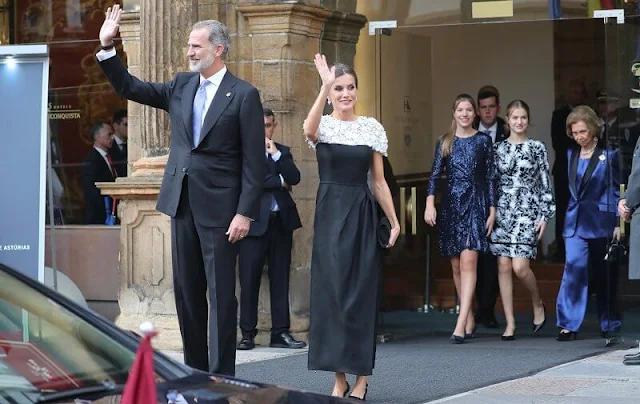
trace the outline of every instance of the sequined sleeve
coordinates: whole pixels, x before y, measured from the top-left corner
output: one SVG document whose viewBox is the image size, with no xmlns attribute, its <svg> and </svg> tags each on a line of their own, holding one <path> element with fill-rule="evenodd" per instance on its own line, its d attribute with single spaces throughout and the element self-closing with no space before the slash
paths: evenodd
<svg viewBox="0 0 640 404">
<path fill-rule="evenodd" d="M 486 177 L 488 192 L 489 203 L 491 207 L 498 207 L 498 176 L 496 168 L 495 159 L 495 155 L 494 148 L 489 137 L 487 137 L 487 141 L 485 143 L 485 159 Z"/>
<path fill-rule="evenodd" d="M 549 172 L 549 164 L 546 146 L 540 142 L 538 147 L 540 151 L 537 156 L 539 161 L 539 181 L 538 198 L 540 206 L 540 211 L 541 219 L 547 222 L 554 216 L 556 208 L 553 192 L 551 188 L 551 184 Z"/>
<path fill-rule="evenodd" d="M 438 182 L 442 177 L 445 162 L 445 158 L 443 158 L 442 154 L 441 141 L 437 142 L 434 158 L 432 165 L 431 173 L 428 184 L 427 196 L 431 196 L 436 194 L 437 190 Z"/>
</svg>

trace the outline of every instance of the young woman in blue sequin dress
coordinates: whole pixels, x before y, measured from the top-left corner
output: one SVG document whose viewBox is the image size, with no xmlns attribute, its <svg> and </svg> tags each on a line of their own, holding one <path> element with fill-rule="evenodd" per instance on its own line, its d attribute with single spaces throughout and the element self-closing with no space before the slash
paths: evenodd
<svg viewBox="0 0 640 404">
<path fill-rule="evenodd" d="M 476 283 L 478 252 L 488 251 L 488 237 L 492 231 L 496 215 L 497 195 L 497 179 L 494 164 L 492 141 L 490 137 L 473 129 L 472 124 L 477 112 L 475 102 L 472 97 L 466 94 L 462 94 L 455 98 L 453 109 L 453 118 L 451 128 L 439 141 L 436 148 L 428 190 L 425 213 L 425 222 L 434 227 L 437 221 L 439 232 L 439 249 L 442 256 L 450 256 L 456 290 L 460 299 L 460 312 L 451 339 L 452 343 L 463 343 L 465 339 L 472 336 L 474 324 L 472 309 L 472 301 Z M 438 215 L 435 206 L 435 196 L 438 184 L 443 175 L 446 175 L 446 189 L 443 193 Z"/>
</svg>

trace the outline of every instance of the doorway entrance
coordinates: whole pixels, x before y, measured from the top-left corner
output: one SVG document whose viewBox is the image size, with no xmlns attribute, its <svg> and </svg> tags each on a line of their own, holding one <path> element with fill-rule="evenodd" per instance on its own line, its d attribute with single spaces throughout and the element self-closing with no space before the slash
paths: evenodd
<svg viewBox="0 0 640 404">
<path fill-rule="evenodd" d="M 384 290 L 381 305 L 381 334 L 383 339 L 418 333 L 450 333 L 455 323 L 457 300 L 448 258 L 439 255 L 437 230 L 425 224 L 424 215 L 426 193 L 435 147 L 439 137 L 448 130 L 451 123 L 451 105 L 457 94 L 468 93 L 475 98 L 479 88 L 487 84 L 498 87 L 502 108 L 515 99 L 524 99 L 531 107 L 529 135 L 545 143 L 551 166 L 556 158 L 555 142 L 550 131 L 553 111 L 569 102 L 570 83 L 582 82 L 585 90 L 583 103 L 597 110 L 598 98 L 603 92 L 618 99 L 613 115 L 622 123 L 613 131 L 608 131 L 603 142 L 619 148 L 616 138 L 637 139 L 639 117 L 635 97 L 639 98 L 638 79 L 630 69 L 639 54 L 638 17 L 626 17 L 623 22 L 613 18 L 595 18 L 425 26 L 402 26 L 375 30 L 376 50 L 376 103 L 377 117 L 385 128 L 389 141 L 389 159 L 398 187 L 394 200 L 403 231 L 396 247 L 384 256 Z M 555 305 L 564 269 L 563 254 L 559 254 L 554 229 L 564 223 L 557 223 L 553 217 L 539 246 L 537 259 L 532 263 L 542 298 L 546 302 L 548 318 L 547 332 L 555 335 Z M 625 317 L 624 330 L 632 335 L 640 332 L 640 281 L 629 281 L 626 260 L 608 263 L 602 268 L 618 268 L 619 276 L 609 281 L 618 283 L 618 295 Z M 532 320 L 530 295 L 516 278 L 514 282 L 514 304 L 517 318 L 528 325 Z M 599 334 L 594 297 L 590 302 L 582 333 Z M 494 331 L 501 334 L 503 330 L 502 307 L 498 296 L 495 311 L 502 326 Z M 626 184 L 626 176 L 619 183 Z"/>
</svg>

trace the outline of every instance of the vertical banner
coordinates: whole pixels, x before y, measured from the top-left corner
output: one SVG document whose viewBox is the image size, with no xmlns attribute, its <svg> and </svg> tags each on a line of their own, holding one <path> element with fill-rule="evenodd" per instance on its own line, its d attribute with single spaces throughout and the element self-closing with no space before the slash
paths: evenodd
<svg viewBox="0 0 640 404">
<path fill-rule="evenodd" d="M 46 162 L 47 142 L 47 103 L 49 67 L 48 50 L 46 45 L 12 45 L 0 47 L 0 134 L 3 145 L 0 149 L 0 188 L 3 192 L 0 196 L 0 263 L 7 265 L 39 281 L 44 282 L 44 243 Z"/>
</svg>

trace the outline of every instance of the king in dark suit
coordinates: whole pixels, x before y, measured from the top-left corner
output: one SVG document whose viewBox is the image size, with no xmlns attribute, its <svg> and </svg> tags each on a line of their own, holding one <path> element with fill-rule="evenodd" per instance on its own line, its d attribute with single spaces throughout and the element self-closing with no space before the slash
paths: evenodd
<svg viewBox="0 0 640 404">
<path fill-rule="evenodd" d="M 296 205 L 290 193 L 292 186 L 300 183 L 300 173 L 294 162 L 289 147 L 273 142 L 272 137 L 277 125 L 273 111 L 264 107 L 265 139 L 265 158 L 266 172 L 263 196 L 261 202 L 259 219 L 251 226 L 248 236 L 240 242 L 239 266 L 239 277 L 241 290 L 240 305 L 240 326 L 242 337 L 237 349 L 246 350 L 255 348 L 254 338 L 256 334 L 259 290 L 263 266 L 268 256 L 268 272 L 270 287 L 271 311 L 272 326 L 270 346 L 282 348 L 302 348 L 306 346 L 305 342 L 295 340 L 290 333 L 289 298 L 289 280 L 293 231 L 302 227 Z"/>
<path fill-rule="evenodd" d="M 261 103 L 257 89 L 228 72 L 224 63 L 230 43 L 228 28 L 215 20 L 201 21 L 194 25 L 189 37 L 188 56 L 191 73 L 178 73 L 168 83 L 148 83 L 131 76 L 115 53 L 113 39 L 117 33 L 121 15 L 120 6 L 114 5 L 113 10 L 109 9 L 100 32 L 101 50 L 97 55 L 100 66 L 119 95 L 130 100 L 167 111 L 171 119 L 171 146 L 156 208 L 171 217 L 173 275 L 177 314 L 183 341 L 185 363 L 193 368 L 234 376 L 237 317 L 237 302 L 235 296 L 235 267 L 239 240 L 247 235 L 251 220 L 258 220 L 264 180 L 264 134 Z"/>
</svg>

